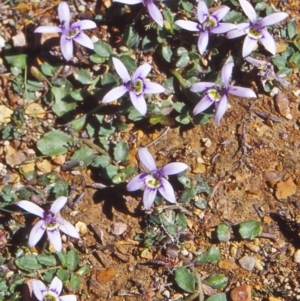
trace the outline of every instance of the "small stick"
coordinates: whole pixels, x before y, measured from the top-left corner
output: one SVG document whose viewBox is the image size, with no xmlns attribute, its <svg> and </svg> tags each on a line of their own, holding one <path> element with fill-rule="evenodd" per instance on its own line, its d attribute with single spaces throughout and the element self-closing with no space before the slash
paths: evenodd
<svg viewBox="0 0 300 301">
<path fill-rule="evenodd" d="M 270 239 L 274 241 L 277 241 L 278 237 L 276 235 L 268 233 L 263 232 L 258 236 L 261 238 L 265 238 Z"/>
<path fill-rule="evenodd" d="M 169 131 L 170 127 L 171 126 L 167 126 L 159 136 L 155 139 L 149 143 L 144 146 L 141 146 L 146 148 L 154 144 L 164 136 L 165 136 L 168 131 Z"/>
</svg>

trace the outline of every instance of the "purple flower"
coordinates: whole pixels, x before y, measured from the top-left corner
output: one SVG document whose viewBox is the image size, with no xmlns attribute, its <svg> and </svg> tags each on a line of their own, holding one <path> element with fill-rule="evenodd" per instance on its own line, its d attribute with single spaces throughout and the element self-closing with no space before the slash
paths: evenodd
<svg viewBox="0 0 300 301">
<path fill-rule="evenodd" d="M 52 281 L 49 288 L 47 288 L 43 282 L 39 280 L 34 279 L 31 281 L 33 293 L 39 301 L 51 300 L 54 301 L 76 301 L 77 297 L 74 295 L 67 295 L 59 297 L 62 290 L 63 284 L 61 280 L 57 277 L 55 276 Z"/>
<path fill-rule="evenodd" d="M 29 237 L 29 245 L 31 248 L 35 246 L 38 241 L 40 240 L 44 233 L 46 231 L 51 244 L 58 253 L 62 250 L 62 243 L 60 234 L 59 230 L 72 237 L 79 239 L 79 235 L 75 227 L 61 217 L 57 216 L 59 212 L 66 203 L 67 201 L 67 197 L 61 196 L 55 200 L 51 207 L 47 212 L 37 205 L 32 202 L 24 200 L 18 202 L 15 204 L 23 209 L 42 218 L 42 220 L 38 221 L 34 226 L 31 231 Z"/>
<path fill-rule="evenodd" d="M 142 3 L 147 9 L 150 15 L 155 22 L 161 27 L 163 27 L 163 17 L 159 9 L 154 5 L 153 0 L 113 0 L 113 2 L 117 2 L 126 4 L 131 5 Z"/>
<path fill-rule="evenodd" d="M 108 103 L 113 101 L 121 97 L 128 91 L 133 105 L 140 114 L 145 115 L 147 111 L 147 107 L 146 102 L 144 98 L 144 94 L 150 94 L 161 93 L 165 91 L 164 87 L 156 83 L 151 82 L 146 80 L 146 76 L 150 73 L 152 67 L 147 63 L 145 63 L 137 68 L 137 69 L 133 74 L 131 78 L 124 64 L 117 58 L 113 57 L 112 60 L 117 73 L 123 81 L 123 85 L 114 88 L 105 95 L 102 101 L 104 103 Z"/>
<path fill-rule="evenodd" d="M 258 20 L 255 10 L 251 4 L 246 0 L 239 0 L 241 6 L 245 13 L 248 17 L 251 23 L 243 23 L 237 24 L 237 29 L 234 30 L 227 33 L 226 37 L 229 39 L 235 38 L 247 34 L 247 35 L 244 41 L 242 53 L 243 57 L 245 57 L 249 55 L 257 45 L 258 41 L 262 43 L 267 50 L 274 55 L 276 54 L 276 47 L 275 42 L 273 38 L 270 34 L 265 28 L 266 27 L 282 21 L 283 20 L 288 17 L 288 14 L 284 12 L 279 12 L 271 14 L 265 17 L 261 20 Z"/>
<path fill-rule="evenodd" d="M 71 60 L 73 56 L 73 40 L 85 47 L 91 49 L 95 49 L 92 41 L 87 35 L 83 33 L 83 30 L 89 29 L 96 28 L 95 22 L 88 20 L 84 20 L 78 21 L 70 25 L 70 21 L 71 17 L 69 8 L 67 2 L 61 2 L 58 7 L 58 13 L 60 22 L 60 26 L 41 26 L 34 30 L 35 33 L 61 33 L 60 44 L 62 53 L 64 57 L 67 61 Z"/>
<path fill-rule="evenodd" d="M 198 6 L 197 12 L 199 23 L 187 20 L 179 20 L 175 22 L 175 24 L 187 30 L 192 31 L 196 31 L 200 32 L 198 42 L 198 46 L 200 54 L 203 55 L 207 47 L 209 39 L 209 34 L 218 34 L 225 33 L 236 28 L 236 25 L 228 23 L 219 23 L 229 11 L 229 7 L 223 7 L 210 14 L 207 6 L 204 1 L 199 1 Z"/>
<path fill-rule="evenodd" d="M 228 63 L 223 66 L 221 74 L 221 79 L 222 81 L 221 86 L 211 82 L 201 82 L 193 84 L 190 89 L 193 92 L 204 92 L 205 95 L 196 106 L 193 111 L 194 116 L 195 115 L 202 112 L 215 103 L 215 123 L 218 125 L 227 108 L 228 98 L 228 94 L 232 94 L 239 97 L 244 97 L 255 98 L 256 94 L 250 89 L 236 86 L 229 86 L 229 82 L 234 64 L 232 63 Z"/>
<path fill-rule="evenodd" d="M 130 181 L 127 185 L 127 191 L 134 191 L 145 187 L 143 197 L 143 201 L 145 209 L 149 210 L 153 203 L 158 190 L 167 201 L 172 203 L 176 203 L 176 200 L 173 188 L 166 178 L 167 175 L 171 175 L 179 173 L 183 171 L 189 167 L 185 164 L 180 162 L 170 163 L 166 165 L 161 169 L 157 169 L 155 162 L 152 156 L 149 151 L 145 148 L 140 148 L 138 152 L 139 158 L 143 165 L 149 172 L 139 174 L 132 179 Z"/>
</svg>

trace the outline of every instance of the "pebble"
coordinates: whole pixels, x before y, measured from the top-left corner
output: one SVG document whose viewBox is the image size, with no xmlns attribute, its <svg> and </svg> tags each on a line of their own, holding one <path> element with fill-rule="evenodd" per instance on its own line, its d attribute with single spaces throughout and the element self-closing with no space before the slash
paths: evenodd
<svg viewBox="0 0 300 301">
<path fill-rule="evenodd" d="M 292 177 L 291 177 L 287 179 L 288 180 L 278 182 L 275 187 L 275 195 L 277 199 L 286 199 L 290 196 L 296 193 L 296 189 L 297 187 L 295 183 L 293 181 Z"/>
<path fill-rule="evenodd" d="M 212 146 L 212 142 L 211 139 L 207 138 L 202 138 L 201 140 L 204 145 L 206 148 L 210 148 Z"/>
<path fill-rule="evenodd" d="M 117 222 L 112 225 L 111 233 L 116 236 L 122 235 L 127 229 L 127 224 L 121 222 Z"/>
<path fill-rule="evenodd" d="M 230 297 L 232 301 L 250 301 L 252 300 L 251 295 L 251 287 L 248 285 L 242 285 L 233 289 L 230 293 Z"/>
<path fill-rule="evenodd" d="M 223 259 L 218 262 L 218 267 L 223 270 L 231 270 L 238 269 L 238 265 L 234 262 L 228 259 Z"/>
<path fill-rule="evenodd" d="M 26 38 L 23 32 L 21 31 L 16 34 L 16 35 L 12 37 L 13 46 L 16 47 L 22 47 L 26 46 Z"/>
<path fill-rule="evenodd" d="M 278 112 L 279 113 L 283 116 L 285 117 L 289 114 L 290 114 L 289 100 L 286 94 L 282 92 L 277 93 L 274 98 L 275 107 Z"/>
<path fill-rule="evenodd" d="M 283 299 L 271 296 L 268 298 L 268 301 L 283 301 Z"/>
<path fill-rule="evenodd" d="M 297 249 L 294 254 L 293 257 L 293 261 L 296 263 L 300 263 L 300 249 Z"/>
<path fill-rule="evenodd" d="M 78 221 L 75 225 L 75 227 L 80 234 L 86 234 L 88 231 L 87 225 L 84 223 L 79 221 L 79 223 Z"/>
<path fill-rule="evenodd" d="M 252 271 L 255 266 L 255 258 L 252 256 L 245 256 L 240 259 L 239 258 L 239 262 L 242 268 L 248 271 Z"/>
<path fill-rule="evenodd" d="M 260 249 L 259 246 L 255 245 L 252 243 L 246 243 L 246 247 L 250 250 L 257 253 L 257 251 L 258 253 Z"/>
</svg>

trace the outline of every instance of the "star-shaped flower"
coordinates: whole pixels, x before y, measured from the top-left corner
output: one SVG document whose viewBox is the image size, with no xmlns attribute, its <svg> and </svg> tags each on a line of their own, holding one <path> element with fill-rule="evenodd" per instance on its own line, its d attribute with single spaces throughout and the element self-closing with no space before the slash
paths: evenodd
<svg viewBox="0 0 300 301">
<path fill-rule="evenodd" d="M 198 17 L 199 23 L 187 20 L 176 20 L 175 24 L 187 30 L 192 31 L 197 31 L 200 33 L 198 41 L 198 48 L 201 55 L 205 52 L 209 41 L 209 34 L 218 34 L 225 33 L 236 28 L 236 25 L 229 23 L 219 23 L 229 11 L 229 7 L 223 7 L 210 14 L 207 6 L 205 2 L 200 0 L 198 3 L 197 15 Z"/>
<path fill-rule="evenodd" d="M 176 203 L 176 199 L 175 194 L 173 188 L 166 178 L 166 176 L 171 175 L 177 174 L 183 171 L 189 167 L 185 163 L 177 162 L 167 164 L 163 168 L 159 169 L 157 168 L 154 160 L 150 152 L 145 148 L 140 148 L 138 152 L 139 158 L 143 165 L 148 171 L 140 174 L 131 179 L 127 186 L 127 191 L 134 191 L 145 187 L 143 197 L 143 201 L 145 209 L 148 210 L 150 209 L 154 201 L 154 200 L 158 190 L 164 198 L 171 203 Z"/>
<path fill-rule="evenodd" d="M 137 110 L 140 114 L 145 115 L 147 111 L 147 107 L 146 102 L 144 98 L 144 94 L 152 94 L 161 93 L 165 91 L 164 87 L 159 84 L 145 80 L 147 76 L 150 72 L 152 67 L 148 63 L 144 63 L 144 64 L 138 67 L 131 78 L 124 64 L 117 58 L 113 57 L 112 60 L 117 73 L 123 81 L 123 85 L 114 88 L 105 95 L 102 101 L 104 103 L 108 103 L 113 101 L 119 98 L 125 94 L 125 93 L 129 92 L 130 97 L 133 105 Z"/>
<path fill-rule="evenodd" d="M 25 210 L 42 218 L 42 219 L 35 224 L 31 231 L 29 235 L 29 241 L 28 243 L 31 248 L 34 247 L 41 238 L 46 231 L 51 244 L 58 253 L 62 250 L 62 245 L 61 236 L 59 230 L 72 237 L 79 239 L 79 235 L 78 232 L 74 226 L 64 219 L 58 216 L 59 212 L 66 203 L 67 201 L 67 197 L 61 196 L 55 200 L 51 207 L 49 211 L 46 211 L 34 203 L 29 201 L 23 200 L 16 203 L 19 207 Z"/>
<path fill-rule="evenodd" d="M 153 0 L 113 0 L 113 2 L 117 2 L 122 3 L 129 5 L 132 5 L 142 3 L 147 9 L 150 15 L 155 22 L 161 27 L 163 27 L 163 17 L 159 9 L 155 5 Z"/>
<path fill-rule="evenodd" d="M 66 2 L 61 2 L 58 7 L 58 13 L 60 22 L 60 26 L 41 26 L 35 29 L 34 33 L 61 33 L 60 44 L 62 53 L 64 57 L 67 61 L 71 60 L 73 56 L 73 40 L 85 47 L 90 49 L 94 49 L 94 45 L 92 40 L 82 31 L 88 29 L 96 28 L 96 23 L 90 20 L 84 20 L 78 21 L 70 25 L 70 21 L 71 17 L 69 6 Z"/>
<path fill-rule="evenodd" d="M 222 82 L 220 86 L 215 83 L 209 82 L 201 82 L 193 84 L 190 89 L 193 93 L 194 92 L 200 93 L 204 91 L 205 95 L 196 106 L 193 111 L 194 115 L 201 113 L 213 104 L 215 104 L 215 121 L 216 125 L 219 125 L 221 119 L 225 113 L 227 108 L 228 98 L 228 94 L 232 94 L 239 97 L 254 98 L 257 96 L 251 89 L 235 86 L 229 86 L 229 82 L 234 64 L 232 63 L 228 63 L 223 66 L 221 74 L 221 78 Z"/>
<path fill-rule="evenodd" d="M 74 295 L 70 295 L 60 296 L 62 290 L 63 284 L 61 280 L 57 277 L 55 276 L 52 281 L 48 289 L 43 282 L 39 280 L 34 279 L 31 281 L 32 287 L 33 292 L 36 297 L 38 301 L 76 301 L 77 297 Z"/>
<path fill-rule="evenodd" d="M 261 42 L 268 51 L 274 55 L 276 54 L 276 47 L 275 42 L 271 34 L 267 31 L 266 27 L 282 21 L 283 20 L 288 17 L 288 14 L 284 12 L 277 12 L 269 15 L 260 20 L 259 20 L 254 8 L 247 0 L 239 0 L 241 6 L 245 13 L 248 17 L 251 23 L 243 23 L 237 24 L 237 29 L 231 31 L 227 33 L 226 37 L 229 39 L 235 38 L 246 34 L 247 35 L 244 41 L 242 55 L 244 57 L 248 56 L 253 50 L 256 46 L 258 42 Z"/>
</svg>

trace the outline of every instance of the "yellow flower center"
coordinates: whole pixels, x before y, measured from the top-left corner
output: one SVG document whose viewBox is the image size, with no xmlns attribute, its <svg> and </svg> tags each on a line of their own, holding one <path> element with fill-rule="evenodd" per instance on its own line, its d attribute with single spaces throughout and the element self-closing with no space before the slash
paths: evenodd
<svg viewBox="0 0 300 301">
<path fill-rule="evenodd" d="M 132 87 L 135 93 L 137 94 L 141 94 L 143 91 L 143 81 L 141 79 L 137 79 L 133 84 L 133 87 Z"/>
<path fill-rule="evenodd" d="M 209 30 L 216 27 L 218 24 L 217 20 L 212 16 L 209 16 L 202 25 L 204 31 L 205 30 Z"/>
<path fill-rule="evenodd" d="M 218 90 L 214 88 L 210 89 L 209 89 L 207 93 L 207 94 L 211 100 L 215 102 L 219 102 L 221 98 L 221 96 Z"/>
<path fill-rule="evenodd" d="M 161 180 L 160 182 L 159 178 L 157 178 L 151 175 L 148 175 L 145 181 L 146 185 L 151 188 L 159 188 L 161 185 Z"/>
</svg>

